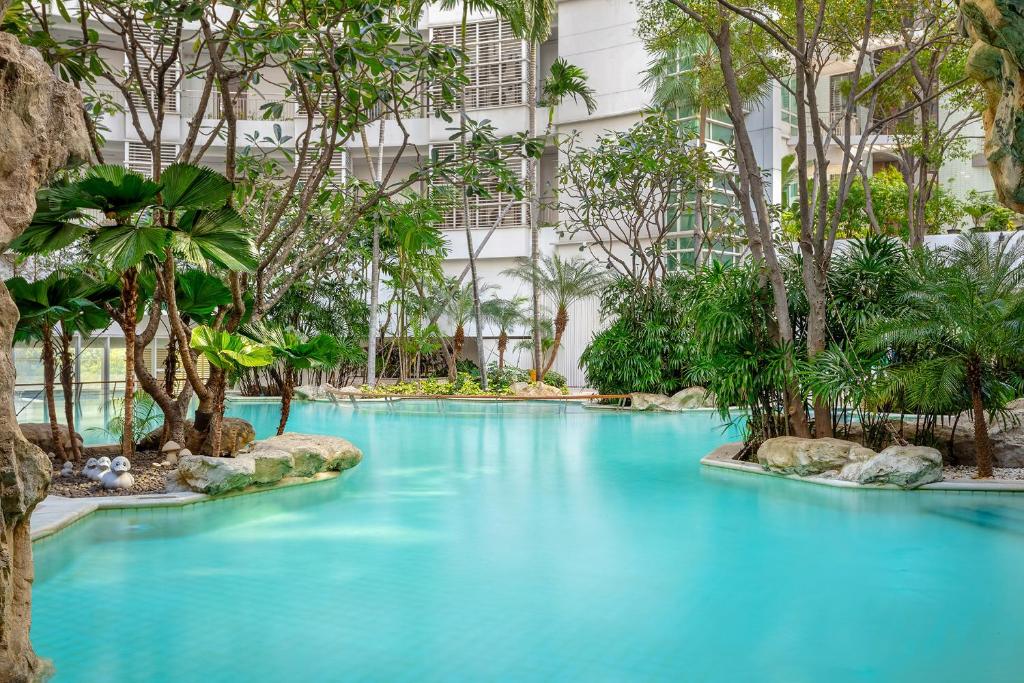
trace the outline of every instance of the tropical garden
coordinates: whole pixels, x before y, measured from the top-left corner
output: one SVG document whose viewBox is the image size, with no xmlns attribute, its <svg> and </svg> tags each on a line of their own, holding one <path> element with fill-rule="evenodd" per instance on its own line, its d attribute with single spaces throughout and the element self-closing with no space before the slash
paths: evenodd
<svg viewBox="0 0 1024 683">
<path fill-rule="evenodd" d="M 956 198 L 938 180 L 943 161 L 966 155 L 962 129 L 979 118 L 984 98 L 965 75 L 967 43 L 949 30 L 958 15 L 949 2 L 910 10 L 927 30 L 906 34 L 902 18 L 857 5 L 868 19 L 857 36 L 842 28 L 847 4 L 813 15 L 805 5 L 722 12 L 717 3 L 641 2 L 638 33 L 654 58 L 646 75 L 658 108 L 626 130 L 606 132 L 592 141 L 555 131 L 556 108 L 568 99 L 596 108 L 586 72 L 559 58 L 528 95 L 548 113 L 544 125 L 531 106 L 528 131 L 500 136 L 492 121 L 471 119 L 466 109 L 468 16 L 477 9 L 498 12 L 521 38 L 538 45 L 551 31 L 551 3 L 452 3 L 461 13 L 461 31 L 452 43 L 426 40 L 416 27 L 419 5 L 260 3 L 225 14 L 190 5 L 87 2 L 61 11 L 84 26 L 82 35 L 58 40 L 42 4 L 13 5 L 4 19 L 62 75 L 84 91 L 93 164 L 62 174 L 38 193 L 36 215 L 10 249 L 44 276 L 7 280 L 21 313 L 17 339 L 38 344 L 45 375 L 45 399 L 58 459 L 82 459 L 73 439 L 68 453 L 58 437 L 58 415 L 74 430 L 72 339 L 116 326 L 126 339 L 118 434 L 125 456 L 145 434 L 136 433 L 135 402 L 153 404 L 162 413 L 161 441 L 187 442 L 197 435 L 218 454 L 227 391 L 281 397 L 280 434 L 300 384 L 346 385 L 361 378 L 366 395 L 508 395 L 514 386 L 539 381 L 566 391 L 566 379 L 554 371 L 575 303 L 599 297 L 605 325 L 581 355 L 588 384 L 602 394 L 665 393 L 698 384 L 715 396 L 722 412 L 742 408 L 749 446 L 778 434 L 828 436 L 860 430 L 864 443 L 933 439 L 943 417 L 970 414 L 979 444 L 979 475 L 992 473 L 984 444 L 986 421 L 1021 393 L 1017 242 L 966 236 L 950 249 L 923 249 L 924 236 L 958 226 L 980 232 L 1012 230 L 1015 214 L 984 194 Z M 776 83 L 795 106 L 796 152 L 782 160 L 782 200 L 772 204 L 743 113 Z M 503 273 L 532 296 L 507 295 L 479 275 L 476 260 L 514 202 L 527 204 L 532 254 Z M 254 85 L 271 72 L 282 96 L 262 103 L 261 117 L 274 121 L 295 100 L 309 123 L 298 139 L 242 133 L 243 82 Z M 153 164 L 147 174 L 103 159 L 103 114 L 125 112 Z M 201 103 L 172 164 L 162 158 L 161 134 L 180 80 L 202 74 Z M 856 63 L 837 114 L 822 122 L 814 90 L 827 56 L 838 52 Z M 434 114 L 450 123 L 450 147 L 420 155 L 403 123 L 421 111 L 425 91 Z M 541 253 L 539 215 L 544 202 L 560 214 L 559 236 L 579 245 L 580 257 Z M 450 248 L 440 228 L 445 215 L 461 216 L 469 262 L 457 277 L 443 270 Z M 512 198 L 489 230 L 469 230 L 470 201 L 493 192 Z M 872 132 L 894 138 L 895 163 L 868 174 L 866 138 Z M 557 194 L 542 199 L 538 159 L 551 148 L 561 154 Z M 350 142 L 360 149 L 367 177 L 347 173 L 335 162 Z M 123 65 L 84 20 L 102 15 L 105 29 L 120 39 Z M 161 373 L 145 363 L 146 349 L 165 331 L 169 348 Z M 403 131 L 397 154 L 384 152 L 386 121 Z M 223 172 L 208 168 L 214 137 L 224 142 Z M 940 96 L 955 100 L 957 115 L 939 117 L 933 102 Z M 686 256 L 677 254 L 679 225 L 693 230 Z M 495 332 L 497 358 L 485 358 L 483 334 Z M 916 415 L 913 433 L 891 420 L 892 415 Z M 867 42 L 882 38 L 895 47 L 869 55 Z M 838 175 L 826 159 L 835 148 L 843 153 Z M 524 369 L 507 362 L 518 351 L 531 357 Z M 475 358 L 467 357 L 467 329 L 475 332 Z M 719 127 L 724 116 L 731 128 L 725 145 Z M 525 180 L 511 170 L 525 162 Z"/>
</svg>

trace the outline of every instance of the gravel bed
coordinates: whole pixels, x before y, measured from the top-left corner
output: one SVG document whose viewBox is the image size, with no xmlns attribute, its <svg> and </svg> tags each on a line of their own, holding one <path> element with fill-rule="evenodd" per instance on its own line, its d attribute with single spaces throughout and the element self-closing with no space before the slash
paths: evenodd
<svg viewBox="0 0 1024 683">
<path fill-rule="evenodd" d="M 70 477 L 60 477 L 60 471 L 63 463 L 51 458 L 53 469 L 53 476 L 49 490 L 50 494 L 74 498 L 83 497 L 106 496 L 133 495 L 145 493 L 163 492 L 165 488 L 165 473 L 173 467 L 169 465 L 162 465 L 162 458 L 158 452 L 138 452 L 130 460 L 132 466 L 130 472 L 134 476 L 135 484 L 131 489 L 105 490 L 99 482 L 94 482 L 79 474 L 84 462 L 76 466 L 74 475 Z"/>
<path fill-rule="evenodd" d="M 954 466 L 946 465 L 943 469 L 943 475 L 945 480 L 967 479 L 974 479 L 977 469 L 973 466 Z M 1024 468 L 997 468 L 993 468 L 993 477 L 992 481 L 1004 480 L 1009 481 L 1017 481 L 1024 480 Z"/>
</svg>

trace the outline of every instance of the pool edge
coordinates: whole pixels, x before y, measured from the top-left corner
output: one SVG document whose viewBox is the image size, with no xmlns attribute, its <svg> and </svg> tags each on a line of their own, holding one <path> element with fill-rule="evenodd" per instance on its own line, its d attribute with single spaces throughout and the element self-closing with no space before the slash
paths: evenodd
<svg viewBox="0 0 1024 683">
<path fill-rule="evenodd" d="M 112 496 L 71 498 L 49 494 L 33 511 L 30 522 L 31 542 L 52 536 L 86 518 L 93 513 L 102 510 L 165 507 L 180 507 L 275 491 L 280 489 L 332 480 L 340 476 L 342 471 L 319 472 L 311 477 L 293 477 L 282 479 L 269 486 L 252 487 L 239 491 L 234 491 L 214 496 L 195 492 L 154 493 L 125 496 Z"/>
</svg>

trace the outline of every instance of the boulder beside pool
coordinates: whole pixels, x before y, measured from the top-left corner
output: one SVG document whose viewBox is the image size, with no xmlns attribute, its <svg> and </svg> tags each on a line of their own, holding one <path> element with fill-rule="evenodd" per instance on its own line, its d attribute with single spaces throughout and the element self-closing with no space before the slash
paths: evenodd
<svg viewBox="0 0 1024 683">
<path fill-rule="evenodd" d="M 830 478 L 866 485 L 883 485 L 913 488 L 942 480 L 942 455 L 938 450 L 929 447 L 908 445 L 894 445 L 878 452 L 850 441 L 832 438 L 811 439 L 787 436 L 768 439 L 757 450 L 757 460 L 764 469 L 784 475 Z"/>
<path fill-rule="evenodd" d="M 706 408 L 715 408 L 714 396 L 703 387 L 695 386 L 680 390 L 671 396 L 662 394 L 636 393 L 630 394 L 631 408 L 638 411 L 650 411 L 677 412 L 688 410 Z"/>
<path fill-rule="evenodd" d="M 941 453 L 936 448 L 909 445 L 905 446 L 893 445 L 863 461 L 853 462 L 843 467 L 838 478 L 866 485 L 877 484 L 895 485 L 904 488 L 915 488 L 925 484 L 942 481 L 943 477 L 943 462 Z"/>
<path fill-rule="evenodd" d="M 258 486 L 273 485 L 286 478 L 312 478 L 321 472 L 340 471 L 354 467 L 362 460 L 362 452 L 350 442 L 340 437 L 294 434 L 286 434 L 255 442 L 249 451 L 227 458 L 198 455 L 186 455 L 179 458 L 176 474 L 170 477 L 168 488 L 173 489 L 177 485 L 197 492 L 216 495 Z"/>
</svg>

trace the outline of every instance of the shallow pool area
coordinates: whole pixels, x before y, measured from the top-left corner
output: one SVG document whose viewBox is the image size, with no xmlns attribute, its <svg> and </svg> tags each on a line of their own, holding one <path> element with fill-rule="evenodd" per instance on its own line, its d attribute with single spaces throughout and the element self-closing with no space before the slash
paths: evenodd
<svg viewBox="0 0 1024 683">
<path fill-rule="evenodd" d="M 364 462 L 331 481 L 184 507 L 100 512 L 37 544 L 32 638 L 39 654 L 53 659 L 60 681 L 543 681 L 1020 682 L 1019 644 L 1024 640 L 1024 498 L 1017 494 L 843 490 L 705 468 L 698 459 L 731 437 L 711 413 L 659 414 L 589 411 L 577 406 L 409 401 L 391 405 L 294 404 L 288 430 L 345 436 L 364 451 Z M 252 420 L 260 438 L 270 435 L 278 420 L 278 404 L 232 403 L 228 413 Z"/>
</svg>

